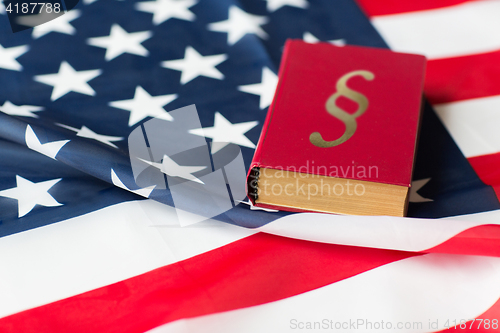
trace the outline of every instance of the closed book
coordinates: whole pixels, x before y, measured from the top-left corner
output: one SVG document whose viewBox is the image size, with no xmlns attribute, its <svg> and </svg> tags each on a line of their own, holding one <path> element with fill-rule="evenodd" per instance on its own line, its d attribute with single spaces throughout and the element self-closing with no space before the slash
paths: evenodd
<svg viewBox="0 0 500 333">
<path fill-rule="evenodd" d="M 351 46 L 338 47 L 327 43 L 310 44 L 297 40 L 289 40 L 285 46 L 280 69 L 278 86 L 261 134 L 248 175 L 247 192 L 250 199 L 255 206 L 291 211 L 312 211 L 343 214 L 406 216 L 420 118 L 426 59 L 419 55 L 397 53 L 382 49 Z"/>
</svg>

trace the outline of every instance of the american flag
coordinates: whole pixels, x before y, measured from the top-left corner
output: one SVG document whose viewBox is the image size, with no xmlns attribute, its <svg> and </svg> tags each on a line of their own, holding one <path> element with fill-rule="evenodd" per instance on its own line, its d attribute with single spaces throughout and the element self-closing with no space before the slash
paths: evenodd
<svg viewBox="0 0 500 333">
<path fill-rule="evenodd" d="M 426 0 L 411 2 L 388 0 L 210 0 L 165 0 L 147 1 L 83 0 L 75 9 L 48 23 L 14 34 L 4 12 L 0 19 L 0 332 L 231 332 L 370 331 L 434 332 L 459 324 L 460 331 L 498 332 L 500 316 L 500 212 L 498 111 L 500 88 L 500 1 Z M 428 102 L 424 111 L 408 218 L 337 216 L 324 214 L 267 212 L 242 203 L 215 218 L 186 227 L 179 226 L 170 197 L 157 189 L 137 188 L 128 157 L 127 138 L 131 131 L 151 117 L 164 117 L 167 112 L 195 103 L 208 140 L 239 144 L 248 168 L 277 82 L 277 71 L 284 43 L 287 38 L 377 47 L 427 55 L 429 61 L 426 83 Z"/>
</svg>

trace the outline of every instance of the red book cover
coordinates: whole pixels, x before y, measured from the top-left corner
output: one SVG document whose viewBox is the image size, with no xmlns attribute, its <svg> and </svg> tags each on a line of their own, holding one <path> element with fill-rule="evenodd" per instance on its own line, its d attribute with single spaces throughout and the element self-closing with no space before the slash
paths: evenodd
<svg viewBox="0 0 500 333">
<path fill-rule="evenodd" d="M 404 186 L 410 187 L 419 122 L 426 61 L 425 56 L 397 53 L 384 49 L 350 46 L 339 47 L 326 43 L 309 44 L 298 40 L 291 40 L 286 43 L 281 64 L 278 86 L 259 140 L 249 173 L 255 168 L 265 168 L 295 171 L 304 173 Z"/>
</svg>

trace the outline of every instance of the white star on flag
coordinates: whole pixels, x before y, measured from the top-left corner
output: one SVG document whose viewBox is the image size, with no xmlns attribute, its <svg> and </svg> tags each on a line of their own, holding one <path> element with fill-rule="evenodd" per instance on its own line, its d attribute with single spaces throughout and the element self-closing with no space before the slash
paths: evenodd
<svg viewBox="0 0 500 333">
<path fill-rule="evenodd" d="M 45 181 L 37 183 L 32 182 L 16 174 L 16 181 L 17 187 L 0 191 L 0 196 L 18 200 L 18 217 L 21 218 L 27 214 L 37 205 L 48 207 L 62 206 L 62 204 L 56 201 L 48 192 L 55 184 L 59 182 L 62 178 Z"/>
<path fill-rule="evenodd" d="M 139 122 L 147 117 L 154 117 L 172 122 L 173 118 L 163 107 L 177 98 L 177 94 L 172 94 L 156 96 L 152 96 L 140 86 L 137 86 L 135 92 L 134 98 L 129 100 L 123 100 L 110 102 L 109 106 L 129 111 L 130 113 L 129 122 L 129 126 L 132 126 Z"/>
<path fill-rule="evenodd" d="M 308 7 L 309 3 L 305 0 L 266 0 L 267 2 L 267 10 L 271 12 L 273 12 L 279 9 L 284 6 L 291 6 L 304 9 Z"/>
<path fill-rule="evenodd" d="M 75 132 L 78 134 L 75 134 L 79 137 L 87 138 L 95 140 L 115 148 L 119 148 L 114 144 L 112 142 L 116 141 L 120 141 L 124 139 L 123 137 L 110 136 L 98 134 L 91 130 L 85 126 L 83 126 L 79 129 L 69 126 L 62 124 L 56 124 L 59 126 Z"/>
<path fill-rule="evenodd" d="M 243 37 L 247 34 L 254 34 L 263 39 L 267 39 L 267 33 L 260 27 L 268 22 L 268 17 L 253 15 L 245 12 L 236 6 L 232 5 L 229 9 L 228 20 L 217 22 L 209 24 L 208 29 L 212 31 L 225 32 L 228 34 L 228 44 L 232 45 L 239 41 Z"/>
<path fill-rule="evenodd" d="M 25 140 L 27 147 L 31 149 L 49 157 L 55 160 L 58 153 L 63 146 L 71 140 L 64 140 L 58 141 L 48 142 L 44 144 L 41 143 L 33 130 L 30 125 L 27 125 L 25 136 Z"/>
<path fill-rule="evenodd" d="M 310 43 L 312 44 L 320 42 L 320 40 L 312 34 L 309 32 L 304 32 L 303 36 L 303 40 L 308 43 Z M 346 45 L 346 41 L 343 39 L 338 39 L 334 40 L 326 41 L 329 43 L 338 46 L 344 46 Z"/>
<path fill-rule="evenodd" d="M 127 53 L 142 56 L 149 56 L 149 51 L 140 44 L 152 36 L 152 31 L 145 31 L 129 33 L 122 28 L 117 24 L 113 24 L 109 36 L 89 38 L 86 42 L 90 45 L 103 48 L 106 48 L 105 60 L 109 61 L 125 53 Z"/>
<path fill-rule="evenodd" d="M 178 164 L 166 155 L 164 155 L 161 163 L 153 162 L 139 158 L 137 158 L 141 161 L 154 167 L 158 169 L 163 173 L 169 176 L 173 177 L 177 177 L 196 182 L 202 184 L 204 184 L 202 180 L 191 174 L 206 169 L 206 166 L 182 166 Z"/>
<path fill-rule="evenodd" d="M 87 82 L 98 76 L 103 72 L 99 69 L 93 70 L 76 71 L 70 64 L 62 60 L 58 73 L 53 74 L 39 75 L 35 76 L 34 80 L 38 82 L 53 86 L 53 90 L 51 96 L 51 101 L 54 101 L 70 92 L 75 92 L 87 95 L 94 96 L 95 92 Z"/>
<path fill-rule="evenodd" d="M 217 69 L 214 67 L 228 59 L 226 54 L 203 56 L 190 46 L 185 49 L 184 59 L 164 61 L 160 65 L 164 67 L 182 72 L 180 80 L 181 84 L 185 84 L 197 77 L 202 76 L 222 80 L 225 76 Z"/>
<path fill-rule="evenodd" d="M 255 144 L 247 138 L 244 134 L 253 128 L 258 125 L 258 121 L 243 122 L 234 124 L 228 121 L 223 115 L 216 111 L 214 121 L 214 126 L 212 127 L 201 128 L 189 130 L 190 134 L 211 138 L 213 140 L 211 149 L 212 155 L 222 149 L 230 143 L 251 148 L 255 148 Z"/>
<path fill-rule="evenodd" d="M 123 183 L 113 169 L 111 169 L 111 175 L 112 183 L 116 186 L 146 198 L 149 198 L 150 195 L 156 186 L 157 185 L 150 186 L 145 188 L 141 188 L 136 190 L 132 190 L 130 189 L 125 185 Z"/>
<path fill-rule="evenodd" d="M 194 0 L 157 0 L 155 1 L 149 1 L 139 2 L 135 4 L 136 10 L 151 13 L 153 14 L 153 24 L 158 25 L 172 18 L 190 21 L 194 21 L 195 15 L 188 9 L 194 5 L 198 2 Z"/>
<path fill-rule="evenodd" d="M 3 105 L 4 106 L 0 106 L 0 111 L 10 115 L 13 116 L 24 116 L 29 117 L 38 118 L 38 115 L 37 115 L 32 112 L 36 112 L 44 110 L 44 108 L 40 106 L 22 105 L 17 106 L 9 101 L 5 101 Z"/>
<path fill-rule="evenodd" d="M 79 10 L 72 10 L 63 14 L 59 13 L 46 13 L 45 11 L 41 14 L 22 16 L 17 18 L 18 23 L 26 26 L 33 27 L 32 38 L 37 39 L 51 32 L 56 32 L 69 35 L 73 35 L 76 33 L 76 29 L 68 22 L 70 22 L 78 18 L 81 14 Z"/>
<path fill-rule="evenodd" d="M 272 72 L 269 68 L 265 67 L 262 70 L 262 76 L 261 83 L 256 84 L 244 85 L 238 87 L 239 90 L 248 93 L 258 95 L 260 96 L 260 102 L 259 104 L 261 109 L 268 107 L 271 103 L 273 99 L 278 82 L 278 76 Z"/>
<path fill-rule="evenodd" d="M 7 48 L 5 48 L 0 44 L 0 68 L 17 71 L 21 71 L 23 68 L 22 66 L 16 59 L 25 53 L 29 50 L 29 45 L 24 45 Z"/>
<path fill-rule="evenodd" d="M 410 188 L 410 192 L 409 201 L 414 203 L 429 202 L 434 201 L 431 199 L 422 197 L 421 195 L 416 192 L 419 190 L 428 183 L 431 179 L 432 178 L 427 178 L 420 180 L 412 181 L 412 185 Z"/>
</svg>

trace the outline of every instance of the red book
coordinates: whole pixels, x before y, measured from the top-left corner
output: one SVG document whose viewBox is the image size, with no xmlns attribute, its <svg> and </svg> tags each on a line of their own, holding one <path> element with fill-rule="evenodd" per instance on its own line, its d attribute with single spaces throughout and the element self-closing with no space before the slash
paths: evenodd
<svg viewBox="0 0 500 333">
<path fill-rule="evenodd" d="M 254 205 L 293 211 L 316 211 L 347 214 L 382 215 L 405 215 L 418 133 L 426 61 L 424 56 L 398 53 L 383 49 L 350 46 L 340 47 L 325 43 L 309 44 L 302 41 L 293 40 L 286 43 L 280 69 L 278 86 L 261 134 L 250 169 L 247 184 L 249 197 Z"/>
</svg>

